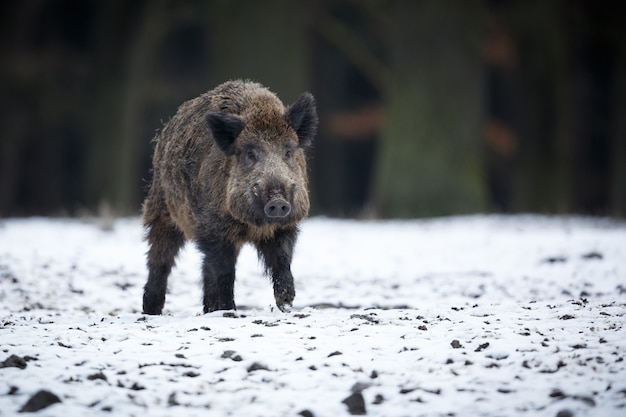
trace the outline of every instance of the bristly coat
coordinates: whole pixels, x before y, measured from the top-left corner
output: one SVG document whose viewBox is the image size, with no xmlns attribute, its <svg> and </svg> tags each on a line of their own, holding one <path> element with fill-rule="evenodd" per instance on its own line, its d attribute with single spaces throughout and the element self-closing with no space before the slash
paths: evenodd
<svg viewBox="0 0 626 417">
<path fill-rule="evenodd" d="M 300 221 L 307 216 L 309 208 L 307 172 L 304 152 L 315 136 L 318 120 L 313 95 L 304 92 L 290 107 L 285 107 L 275 94 L 259 84 L 247 81 L 230 81 L 180 106 L 177 112 L 157 136 L 153 160 L 153 176 L 151 185 L 143 206 L 143 219 L 147 232 L 149 277 L 144 289 L 143 308 L 146 314 L 161 314 L 164 304 L 168 278 L 178 252 L 186 240 L 194 240 L 203 254 L 204 312 L 235 308 L 234 297 L 235 262 L 241 246 L 247 242 L 255 245 L 272 279 L 277 306 L 282 309 L 292 304 L 295 292 L 290 266 Z"/>
</svg>

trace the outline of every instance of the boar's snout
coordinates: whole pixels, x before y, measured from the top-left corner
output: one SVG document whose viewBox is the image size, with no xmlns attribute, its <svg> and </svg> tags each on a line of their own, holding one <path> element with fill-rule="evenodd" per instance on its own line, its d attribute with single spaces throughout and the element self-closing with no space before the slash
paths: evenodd
<svg viewBox="0 0 626 417">
<path fill-rule="evenodd" d="M 273 198 L 264 206 L 264 211 L 267 217 L 272 218 L 285 218 L 290 214 L 291 210 L 291 204 L 287 201 L 282 198 Z"/>
</svg>

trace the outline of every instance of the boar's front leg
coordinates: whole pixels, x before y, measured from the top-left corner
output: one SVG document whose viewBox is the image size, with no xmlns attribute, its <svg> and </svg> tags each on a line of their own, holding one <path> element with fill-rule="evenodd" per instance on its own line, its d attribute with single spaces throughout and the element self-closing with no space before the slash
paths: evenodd
<svg viewBox="0 0 626 417">
<path fill-rule="evenodd" d="M 292 260 L 293 250 L 297 236 L 297 229 L 284 229 L 277 231 L 273 239 L 266 240 L 261 242 L 257 245 L 258 252 L 263 259 L 268 273 L 272 279 L 276 304 L 281 311 L 287 311 L 287 306 L 291 306 L 295 297 L 294 280 L 290 269 Z"/>
<path fill-rule="evenodd" d="M 230 243 L 207 239 L 199 240 L 197 244 L 204 257 L 202 268 L 204 297 L 203 301 L 204 307 L 204 313 L 220 310 L 235 310 L 234 295 L 235 267 L 237 252 L 234 246 Z"/>
</svg>

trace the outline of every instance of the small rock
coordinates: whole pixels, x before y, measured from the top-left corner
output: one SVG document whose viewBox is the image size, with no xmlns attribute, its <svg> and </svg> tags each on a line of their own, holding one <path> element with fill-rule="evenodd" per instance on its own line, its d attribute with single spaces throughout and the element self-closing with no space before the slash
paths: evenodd
<svg viewBox="0 0 626 417">
<path fill-rule="evenodd" d="M 0 362 L 0 368 L 15 367 L 21 369 L 25 369 L 27 366 L 26 360 L 23 358 L 16 355 L 11 355 L 4 361 Z"/>
<path fill-rule="evenodd" d="M 566 398 L 568 396 L 559 389 L 555 389 L 548 395 L 552 398 L 556 398 L 560 400 Z"/>
<path fill-rule="evenodd" d="M 457 349 L 462 348 L 462 346 L 458 339 L 454 339 L 451 343 L 452 348 Z"/>
<path fill-rule="evenodd" d="M 567 260 L 568 259 L 564 256 L 551 256 L 553 257 L 548 257 L 542 260 L 542 263 L 548 263 L 552 264 L 557 263 L 565 263 Z"/>
<path fill-rule="evenodd" d="M 478 346 L 475 350 L 475 352 L 480 352 L 490 346 L 489 341 Z"/>
<path fill-rule="evenodd" d="M 577 400 L 579 400 L 583 402 L 587 405 L 591 407 L 593 407 L 597 404 L 596 403 L 593 397 L 584 395 L 580 396 L 574 396 L 573 398 Z"/>
<path fill-rule="evenodd" d="M 99 373 L 92 374 L 88 376 L 87 375 L 87 379 L 92 381 L 95 380 L 102 380 L 107 381 L 107 377 L 101 372 L 97 372 Z"/>
<path fill-rule="evenodd" d="M 582 255 L 582 258 L 585 260 L 601 260 L 603 259 L 603 255 L 601 253 L 593 251 Z"/>
<path fill-rule="evenodd" d="M 314 415 L 310 410 L 306 409 L 298 413 L 298 415 L 305 417 L 314 417 Z"/>
<path fill-rule="evenodd" d="M 169 395 L 168 400 L 168 406 L 176 406 L 180 405 L 176 397 L 176 392 L 173 392 Z"/>
<path fill-rule="evenodd" d="M 507 394 L 514 393 L 515 391 L 515 390 L 508 388 L 499 388 L 498 387 L 497 392 L 503 394 Z"/>
<path fill-rule="evenodd" d="M 342 401 L 348 408 L 348 412 L 352 415 L 365 415 L 366 411 L 364 398 L 360 392 L 355 392 L 346 398 Z"/>
<path fill-rule="evenodd" d="M 574 415 L 570 410 L 564 409 L 565 410 L 560 410 L 556 415 L 556 417 L 573 417 Z"/>
<path fill-rule="evenodd" d="M 40 390 L 29 399 L 26 403 L 19 411 L 20 413 L 25 412 L 34 412 L 46 408 L 51 405 L 57 403 L 61 402 L 60 398 L 54 394 L 48 391 L 44 390 Z"/>
<path fill-rule="evenodd" d="M 266 366 L 258 362 L 253 362 L 247 369 L 247 370 L 249 373 L 254 371 L 263 370 L 269 371 L 269 368 Z"/>
<path fill-rule="evenodd" d="M 145 387 L 141 385 L 136 382 L 134 382 L 132 386 L 129 389 L 136 391 L 144 390 L 145 388 Z"/>
<path fill-rule="evenodd" d="M 227 350 L 222 353 L 221 358 L 228 359 L 230 359 L 236 362 L 238 362 L 242 361 L 242 357 L 239 355 L 233 350 Z"/>
<path fill-rule="evenodd" d="M 379 394 L 378 393 L 375 397 L 373 402 L 371 404 L 378 405 L 383 403 L 385 399 L 384 399 L 383 395 Z"/>
<path fill-rule="evenodd" d="M 353 314 L 349 317 L 352 319 L 361 319 L 373 324 L 379 324 L 380 322 L 379 318 L 374 317 L 376 313 L 371 313 L 369 314 Z"/>
</svg>

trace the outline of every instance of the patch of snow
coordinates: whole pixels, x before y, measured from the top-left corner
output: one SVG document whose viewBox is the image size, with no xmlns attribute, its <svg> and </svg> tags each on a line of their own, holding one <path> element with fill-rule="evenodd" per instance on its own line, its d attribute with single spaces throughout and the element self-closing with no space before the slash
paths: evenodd
<svg viewBox="0 0 626 417">
<path fill-rule="evenodd" d="M 342 416 L 359 411 L 353 403 L 362 399 L 367 415 L 393 416 L 504 415 L 552 416 L 563 415 L 623 416 L 626 412 L 626 329 L 626 224 L 617 221 L 576 217 L 508 216 L 465 216 L 429 220 L 364 222 L 315 218 L 304 221 L 292 266 L 297 294 L 293 310 L 286 314 L 275 309 L 272 290 L 252 247 L 244 247 L 237 264 L 236 312 L 217 312 L 201 315 L 200 255 L 191 243 L 182 251 L 172 274 L 163 317 L 141 315 L 142 288 L 146 279 L 144 234 L 138 218 L 117 220 L 112 231 L 101 230 L 96 224 L 64 219 L 7 219 L 0 222 L 0 416 L 16 415 L 35 393 L 46 389 L 62 401 L 48 405 L 39 413 L 52 416 L 107 415 L 195 416 L 208 415 L 282 416 L 287 415 Z"/>
</svg>

